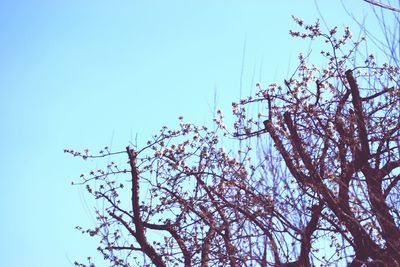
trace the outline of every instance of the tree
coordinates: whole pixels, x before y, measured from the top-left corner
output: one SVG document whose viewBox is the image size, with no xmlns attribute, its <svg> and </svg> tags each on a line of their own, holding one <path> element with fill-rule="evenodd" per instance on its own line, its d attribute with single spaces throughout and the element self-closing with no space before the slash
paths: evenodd
<svg viewBox="0 0 400 267">
<path fill-rule="evenodd" d="M 111 152 L 107 148 L 95 155 L 68 150 L 64 151 L 85 159 L 126 157 L 129 166 L 124 168 L 111 161 L 105 170 L 92 171 L 88 177 L 80 175 L 87 191 L 103 204 L 96 212 L 98 224 L 89 230 L 78 228 L 84 233 L 100 237 L 99 252 L 114 266 L 154 265 L 159 266 L 301 266 L 347 264 L 351 266 L 400 266 L 400 188 L 398 183 L 400 179 L 400 68 L 391 64 L 377 64 L 371 54 L 360 64 L 352 59 L 365 40 L 354 40 L 348 27 L 340 36 L 336 27 L 326 33 L 322 32 L 318 22 L 310 25 L 295 17 L 302 31 L 290 31 L 293 37 L 323 41 L 327 48 L 320 54 L 326 61 L 326 67 L 318 68 L 308 62 L 311 56 L 299 55 L 299 64 L 294 74 L 280 85 L 274 83 L 264 88 L 260 84 L 256 95 L 232 104 L 233 114 L 237 117 L 232 134 L 225 125 L 221 110 L 215 120 L 216 128 L 212 130 L 181 121 L 178 131 L 165 127 L 143 147 L 130 146 L 120 152 Z M 248 142 L 244 149 L 236 151 L 226 149 L 222 142 L 232 137 Z M 245 109 L 255 105 L 266 111 L 253 118 Z"/>
<path fill-rule="evenodd" d="M 268 101 L 268 117 L 264 123 L 266 129 L 303 194 L 312 193 L 312 197 L 322 202 L 324 207 L 319 219 L 319 227 L 326 225 L 324 231 L 336 239 L 339 235 L 346 245 L 336 251 L 345 253 L 348 245 L 354 252 L 350 266 L 358 266 L 365 264 L 395 266 L 400 264 L 400 242 L 398 190 L 397 184 L 400 177 L 398 171 L 400 166 L 399 139 L 400 128 L 399 119 L 400 109 L 399 68 L 386 65 L 378 67 L 373 60 L 372 54 L 363 64 L 346 70 L 349 58 L 358 45 L 356 41 L 349 53 L 339 54 L 340 50 L 351 37 L 350 31 L 346 30 L 343 38 L 335 39 L 335 28 L 327 35 L 320 33 L 317 24 L 304 26 L 308 33 L 291 32 L 293 36 L 299 36 L 308 38 L 323 37 L 332 47 L 332 52 L 321 52 L 328 60 L 328 69 L 320 71 L 314 66 L 308 66 L 304 57 L 300 57 L 300 64 L 298 68 L 298 78 L 291 78 L 285 82 L 285 89 L 278 87 L 264 92 L 260 101 Z M 297 20 L 299 25 L 303 25 L 302 20 Z M 316 89 L 311 90 L 313 82 Z"/>
</svg>

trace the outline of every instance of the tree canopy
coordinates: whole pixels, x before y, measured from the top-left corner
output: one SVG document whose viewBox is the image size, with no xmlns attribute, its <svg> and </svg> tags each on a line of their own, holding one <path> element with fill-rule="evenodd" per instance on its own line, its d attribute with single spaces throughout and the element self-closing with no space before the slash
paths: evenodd
<svg viewBox="0 0 400 267">
<path fill-rule="evenodd" d="M 80 182 L 94 198 L 102 203 L 96 211 L 97 224 L 91 229 L 77 228 L 83 232 L 100 238 L 99 251 L 110 264 L 117 266 L 153 265 L 158 266 L 302 266 L 347 264 L 351 266 L 400 266 L 400 171 L 400 71 L 397 59 L 382 63 L 376 62 L 373 52 L 360 61 L 359 51 L 366 41 L 364 36 L 355 40 L 349 28 L 340 29 L 336 27 L 324 32 L 319 23 L 307 24 L 298 18 L 293 18 L 301 30 L 289 32 L 294 38 L 309 39 L 318 42 L 325 65 L 312 65 L 310 54 L 298 56 L 299 63 L 292 75 L 280 83 L 272 83 L 266 86 L 259 84 L 256 94 L 231 105 L 236 120 L 232 126 L 225 125 L 223 112 L 218 110 L 214 127 L 197 126 L 180 119 L 179 129 L 164 127 L 143 147 L 129 146 L 119 152 L 106 149 L 93 156 L 88 150 L 82 152 L 66 149 L 67 153 L 84 158 L 107 158 L 107 167 L 82 176 Z M 238 150 L 227 147 L 226 142 L 236 140 L 242 144 Z M 123 157 L 129 162 L 126 166 L 116 164 L 113 159 Z M 247 111 L 256 106 L 260 111 L 259 115 Z M 86 264 L 75 263 L 80 266 L 95 266 L 90 262 Z"/>
</svg>

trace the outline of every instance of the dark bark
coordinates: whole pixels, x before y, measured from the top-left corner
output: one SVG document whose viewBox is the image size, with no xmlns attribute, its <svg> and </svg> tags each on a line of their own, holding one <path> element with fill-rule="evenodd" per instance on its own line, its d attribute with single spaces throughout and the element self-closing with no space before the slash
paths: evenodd
<svg viewBox="0 0 400 267">
<path fill-rule="evenodd" d="M 137 241 L 141 247 L 143 252 L 149 257 L 154 265 L 158 267 L 164 267 L 166 266 L 161 257 L 151 245 L 149 244 L 145 235 L 145 230 L 142 221 L 140 212 L 139 191 L 139 175 L 136 164 L 136 153 L 128 147 L 126 148 L 129 158 L 129 162 L 131 169 L 131 177 L 132 179 L 131 184 L 132 204 L 133 218 L 133 222 L 135 226 L 135 233 L 136 233 L 135 237 Z"/>
</svg>

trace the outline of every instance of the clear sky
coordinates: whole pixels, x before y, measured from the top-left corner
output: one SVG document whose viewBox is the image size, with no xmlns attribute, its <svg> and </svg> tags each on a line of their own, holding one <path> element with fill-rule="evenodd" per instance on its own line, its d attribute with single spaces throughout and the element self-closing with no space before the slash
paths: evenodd
<svg viewBox="0 0 400 267">
<path fill-rule="evenodd" d="M 208 124 L 212 118 L 215 91 L 217 103 L 228 115 L 231 102 L 255 91 L 255 82 L 268 83 L 281 79 L 293 71 L 299 51 L 308 49 L 309 42 L 290 39 L 288 29 L 296 27 L 291 18 L 292 14 L 311 22 L 320 16 L 314 1 L 300 0 L 279 1 L 253 0 L 198 1 L 178 0 L 127 1 L 123 0 L 0 0 L 0 168 L 0 266 L 15 267 L 29 267 L 72 266 L 72 261 L 96 254 L 97 241 L 74 230 L 75 225 L 90 226 L 93 221 L 90 214 L 92 206 L 80 188 L 69 184 L 82 172 L 96 163 L 85 163 L 62 153 L 64 148 L 99 150 L 106 145 L 120 151 L 138 135 L 139 141 L 144 141 L 164 125 L 176 125 L 178 116 L 183 115 L 186 121 Z M 321 1 L 317 3 L 321 13 L 330 27 L 354 24 L 344 10 L 340 1 Z M 345 7 L 360 16 L 367 15 L 370 10 L 363 0 L 354 0 Z"/>
</svg>

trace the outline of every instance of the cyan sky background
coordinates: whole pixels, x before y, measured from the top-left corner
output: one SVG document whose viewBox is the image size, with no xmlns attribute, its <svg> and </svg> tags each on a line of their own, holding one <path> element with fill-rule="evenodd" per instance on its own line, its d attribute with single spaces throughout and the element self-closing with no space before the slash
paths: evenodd
<svg viewBox="0 0 400 267">
<path fill-rule="evenodd" d="M 211 123 L 215 90 L 217 105 L 230 115 L 230 103 L 255 91 L 255 82 L 266 84 L 284 78 L 297 63 L 297 52 L 308 50 L 310 42 L 290 39 L 287 31 L 291 28 L 297 29 L 291 18 L 292 14 L 311 22 L 322 15 L 330 27 L 354 24 L 344 10 L 340 1 L 271 1 L 261 0 L 239 1 L 194 1 L 172 0 L 165 1 L 87 0 L 0 0 L 0 145 L 1 151 L 0 170 L 0 266 L 15 267 L 28 267 L 73 266 L 73 260 L 96 254 L 96 239 L 81 235 L 74 229 L 76 225 L 89 226 L 94 222 L 90 216 L 92 205 L 81 189 L 69 183 L 94 164 L 80 161 L 62 153 L 64 148 L 100 150 L 104 145 L 120 151 L 138 135 L 138 141 L 143 142 L 164 125 L 176 125 L 178 116 L 183 115 L 186 121 L 198 123 Z M 368 5 L 363 0 L 353 0 L 345 6 L 360 18 L 371 13 Z"/>
</svg>

